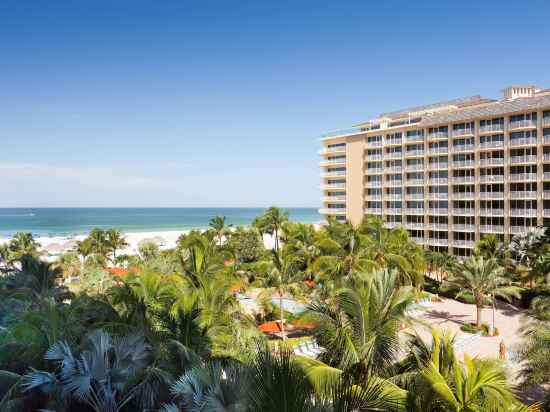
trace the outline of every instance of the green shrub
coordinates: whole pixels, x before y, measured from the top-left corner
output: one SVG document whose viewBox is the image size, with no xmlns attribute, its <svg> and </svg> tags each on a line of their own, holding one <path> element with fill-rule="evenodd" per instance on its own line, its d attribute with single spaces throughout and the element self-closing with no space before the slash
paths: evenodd
<svg viewBox="0 0 550 412">
<path fill-rule="evenodd" d="M 490 327 L 486 324 L 482 324 L 480 328 L 477 327 L 476 324 L 472 323 L 463 324 L 460 328 L 461 331 L 474 334 L 480 332 L 482 333 L 482 336 L 492 336 L 489 333 Z M 495 327 L 494 334 L 493 336 L 498 336 L 499 332 L 498 328 Z"/>
</svg>

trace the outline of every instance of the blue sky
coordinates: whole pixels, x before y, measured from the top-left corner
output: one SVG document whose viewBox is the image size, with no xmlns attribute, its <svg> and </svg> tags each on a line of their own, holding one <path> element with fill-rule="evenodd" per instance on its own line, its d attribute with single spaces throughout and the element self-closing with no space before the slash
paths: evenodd
<svg viewBox="0 0 550 412">
<path fill-rule="evenodd" d="M 381 1 L 377 2 L 311 1 L 71 1 L 41 2 L 3 0 L 0 4 L 0 207 L 80 206 L 317 206 L 319 202 L 319 134 L 328 130 L 346 127 L 385 111 L 467 95 L 499 97 L 501 88 L 514 83 L 532 83 L 550 88 L 550 2 L 546 1 Z"/>
</svg>

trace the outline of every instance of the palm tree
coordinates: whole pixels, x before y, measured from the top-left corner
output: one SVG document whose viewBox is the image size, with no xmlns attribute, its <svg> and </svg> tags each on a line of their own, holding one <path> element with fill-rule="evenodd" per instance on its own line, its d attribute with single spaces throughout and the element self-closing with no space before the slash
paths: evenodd
<svg viewBox="0 0 550 412">
<path fill-rule="evenodd" d="M 57 366 L 56 372 L 38 371 L 33 371 L 26 376 L 23 386 L 25 392 L 38 391 L 50 397 L 60 405 L 64 403 L 85 404 L 97 412 L 118 412 L 136 396 L 136 388 L 128 389 L 130 380 L 148 365 L 151 354 L 151 349 L 141 336 L 128 336 L 121 338 L 114 338 L 104 331 L 98 330 L 88 336 L 88 348 L 76 355 L 66 342 L 55 343 L 45 354 L 45 359 Z"/>
<path fill-rule="evenodd" d="M 460 289 L 458 296 L 467 291 L 473 294 L 476 307 L 476 325 L 479 329 L 482 324 L 482 311 L 485 299 L 491 296 L 493 303 L 493 331 L 494 326 L 495 296 L 509 300 L 511 296 L 519 297 L 519 288 L 513 285 L 511 281 L 504 276 L 504 269 L 497 262 L 495 258 L 486 258 L 482 256 L 474 256 L 465 260 L 463 263 L 459 264 L 454 272 L 448 280 L 449 284 L 454 287 Z"/>
<path fill-rule="evenodd" d="M 274 248 L 277 252 L 279 249 L 279 235 L 285 223 L 288 222 L 288 212 L 284 211 L 277 207 L 273 206 L 267 209 L 262 216 L 255 220 L 257 226 L 261 227 L 260 232 L 270 234 L 274 236 Z"/>
<path fill-rule="evenodd" d="M 223 236 L 227 234 L 229 229 L 232 225 L 227 225 L 226 222 L 226 217 L 224 216 L 215 216 L 210 220 L 209 225 L 215 233 L 217 238 L 218 238 L 218 245 L 221 246 L 222 242 Z"/>
<path fill-rule="evenodd" d="M 78 256 L 75 252 L 68 252 L 61 255 L 54 265 L 61 269 L 63 278 L 68 281 L 71 281 L 73 277 L 78 276 L 81 271 L 81 265 Z"/>
<path fill-rule="evenodd" d="M 395 287 L 396 271 L 387 269 L 369 273 L 358 273 L 345 282 L 345 287 L 337 291 L 333 304 L 321 302 L 310 306 L 310 313 L 316 326 L 315 335 L 319 345 L 326 349 L 320 358 L 327 364 L 340 369 L 358 372 L 372 369 L 376 373 L 386 373 L 396 359 L 399 348 L 398 332 L 402 323 L 407 320 L 407 310 L 413 303 L 414 294 L 410 287 Z"/>
<path fill-rule="evenodd" d="M 9 243 L 9 249 L 14 259 L 20 259 L 24 256 L 37 256 L 39 244 L 36 241 L 31 233 L 17 232 L 12 238 Z"/>
<path fill-rule="evenodd" d="M 266 277 L 259 278 L 259 282 L 264 288 L 264 294 L 271 296 L 274 292 L 279 300 L 280 323 L 283 340 L 287 338 L 284 325 L 284 309 L 283 300 L 286 295 L 295 295 L 300 288 L 303 277 L 298 267 L 297 262 L 293 256 L 284 254 L 273 249 L 271 266 L 267 272 Z"/>
<path fill-rule="evenodd" d="M 107 247 L 111 250 L 112 254 L 112 261 L 114 265 L 116 262 L 116 251 L 124 248 L 128 246 L 125 237 L 121 231 L 113 228 L 106 231 L 105 234 L 105 242 L 107 243 Z"/>
</svg>

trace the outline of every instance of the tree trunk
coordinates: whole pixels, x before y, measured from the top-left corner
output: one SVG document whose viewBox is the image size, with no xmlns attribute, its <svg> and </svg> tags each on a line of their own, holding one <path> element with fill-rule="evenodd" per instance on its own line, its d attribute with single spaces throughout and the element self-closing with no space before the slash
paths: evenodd
<svg viewBox="0 0 550 412">
<path fill-rule="evenodd" d="M 274 234 L 275 237 L 274 242 L 275 251 L 278 251 L 278 233 L 277 229 L 275 229 Z"/>
<path fill-rule="evenodd" d="M 475 300 L 476 302 L 476 308 L 477 314 L 476 325 L 479 329 L 481 327 L 482 321 L 483 298 L 482 296 L 481 296 L 476 296 Z"/>
<path fill-rule="evenodd" d="M 280 316 L 281 332 L 283 340 L 286 340 L 286 335 L 284 325 L 284 319 L 283 300 L 283 296 L 280 290 L 279 292 L 280 312 Z"/>
<path fill-rule="evenodd" d="M 491 329 L 492 329 L 490 334 L 491 336 L 495 336 L 495 320 L 496 304 L 495 297 L 493 293 L 492 298 L 492 325 Z"/>
</svg>

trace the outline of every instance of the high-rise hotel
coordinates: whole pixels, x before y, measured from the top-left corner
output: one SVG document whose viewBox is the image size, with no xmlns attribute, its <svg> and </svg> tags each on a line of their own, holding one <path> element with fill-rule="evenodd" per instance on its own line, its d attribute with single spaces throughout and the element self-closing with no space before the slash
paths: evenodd
<svg viewBox="0 0 550 412">
<path fill-rule="evenodd" d="M 505 89 L 501 101 L 474 96 L 382 114 L 377 118 L 348 129 L 325 134 L 322 139 L 323 144 L 321 165 L 323 216 L 359 223 L 366 214 L 380 215 L 389 227 L 401 225 L 407 229 L 413 239 L 431 249 L 449 252 L 459 256 L 469 255 L 475 242 L 486 234 L 494 234 L 503 241 L 534 226 L 550 226 L 550 89 L 541 90 L 534 86 L 514 86 Z"/>
</svg>

